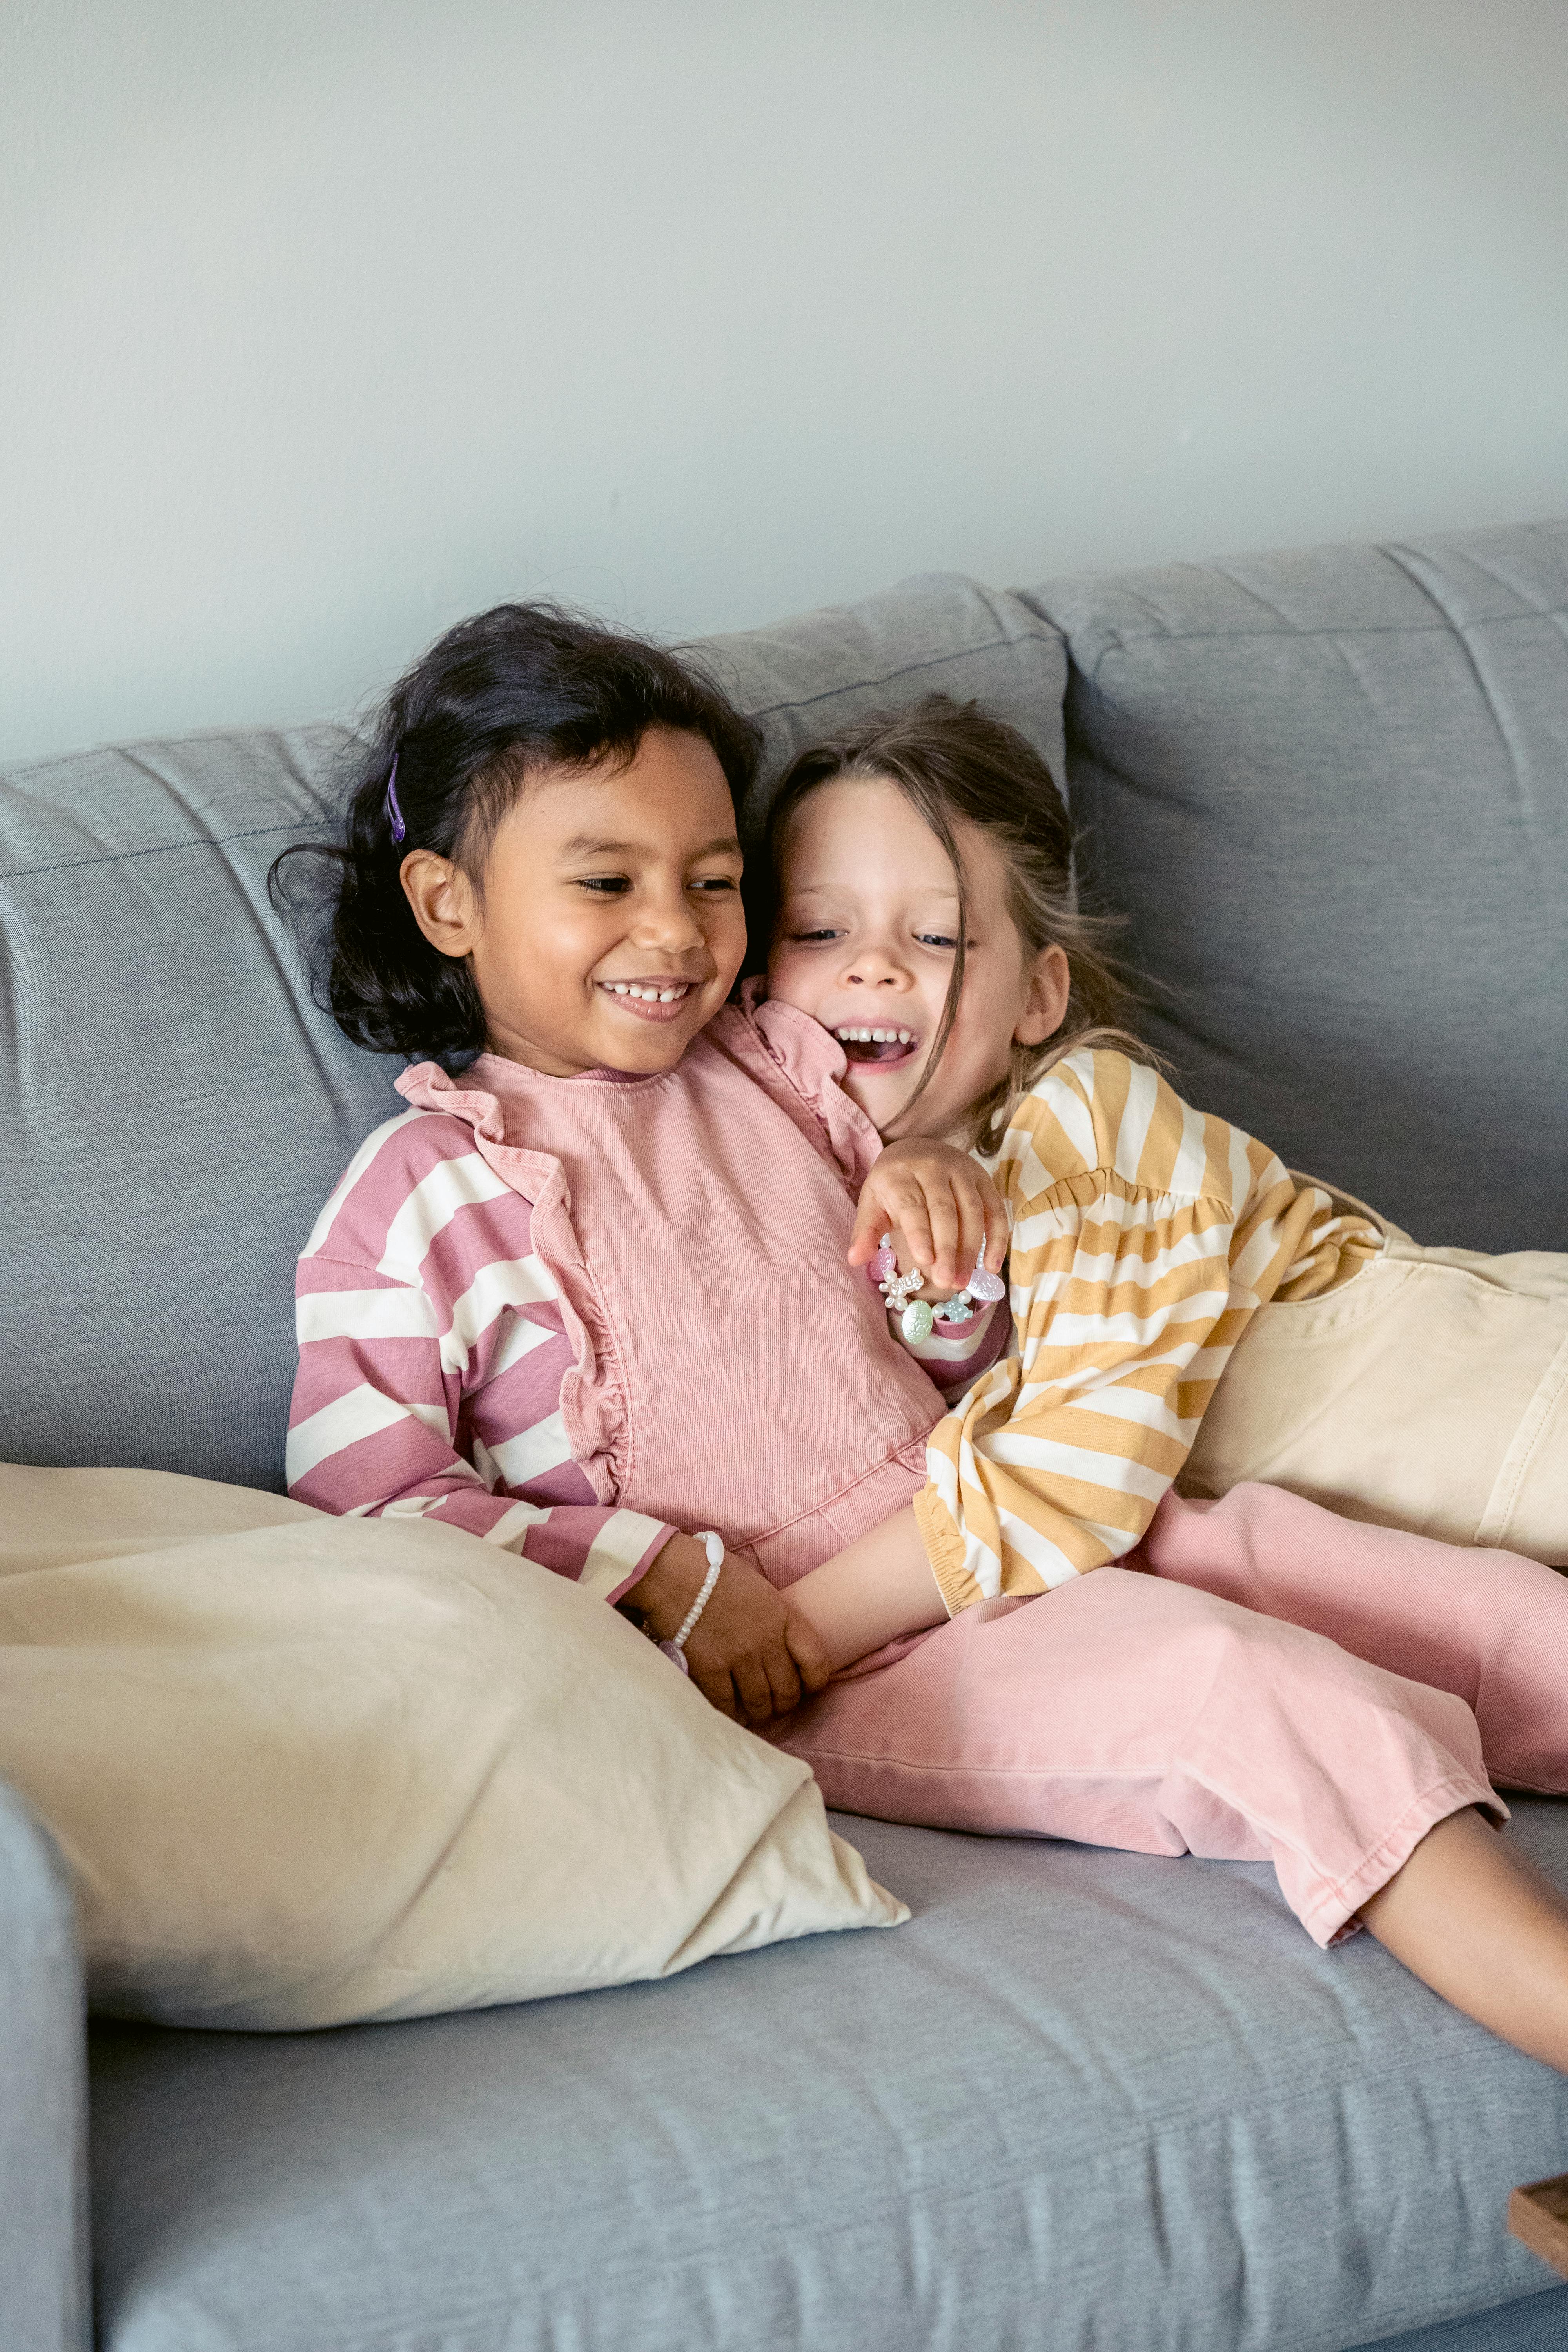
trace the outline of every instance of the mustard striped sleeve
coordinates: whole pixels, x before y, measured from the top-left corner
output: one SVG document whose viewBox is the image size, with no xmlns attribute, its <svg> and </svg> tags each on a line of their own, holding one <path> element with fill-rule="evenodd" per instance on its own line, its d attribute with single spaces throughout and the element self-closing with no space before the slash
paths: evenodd
<svg viewBox="0 0 1568 2352">
<path fill-rule="evenodd" d="M 1037 1593 L 1123 1556 L 1134 1547 L 1186 1458 L 1216 1382 L 1250 1315 L 1289 1275 L 1323 1263 L 1314 1236 L 1333 1220 L 1327 1194 L 1301 1191 L 1267 1146 L 1184 1103 L 1157 1073 L 1118 1054 L 1079 1052 L 1055 1066 L 1018 1108 L 994 1165 L 1013 1223 L 1008 1275 L 1017 1353 L 995 1366 L 933 1431 L 927 1448 L 928 1484 L 915 1504 L 928 1553 L 950 1612 L 1003 1593 Z"/>
</svg>

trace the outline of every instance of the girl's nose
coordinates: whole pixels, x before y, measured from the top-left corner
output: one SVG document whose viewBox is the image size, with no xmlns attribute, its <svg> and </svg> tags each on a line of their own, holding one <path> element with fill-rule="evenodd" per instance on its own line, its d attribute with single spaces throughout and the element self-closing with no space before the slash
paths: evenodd
<svg viewBox="0 0 1568 2352">
<path fill-rule="evenodd" d="M 666 950 L 679 950 L 704 944 L 704 932 L 697 912 L 683 888 L 658 894 L 646 899 L 633 935 L 640 943 Z"/>
<path fill-rule="evenodd" d="M 886 944 L 868 943 L 862 946 L 847 964 L 843 977 L 847 984 L 902 990 L 911 985 L 911 976 L 906 963 Z"/>
</svg>

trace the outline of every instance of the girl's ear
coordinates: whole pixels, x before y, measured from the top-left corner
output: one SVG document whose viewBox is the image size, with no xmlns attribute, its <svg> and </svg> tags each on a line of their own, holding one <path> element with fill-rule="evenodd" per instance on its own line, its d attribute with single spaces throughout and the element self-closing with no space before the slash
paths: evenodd
<svg viewBox="0 0 1568 2352">
<path fill-rule="evenodd" d="M 1067 1011 L 1071 983 L 1068 956 L 1060 945 L 1053 943 L 1038 952 L 1029 969 L 1027 992 L 1024 1007 L 1013 1033 L 1014 1042 L 1031 1047 L 1042 1044 L 1059 1029 Z"/>
<path fill-rule="evenodd" d="M 401 883 L 418 927 L 428 942 L 443 955 L 458 961 L 470 953 L 478 940 L 481 927 L 478 897 L 467 875 L 456 865 L 428 849 L 418 849 L 405 856 L 400 868 Z"/>
</svg>

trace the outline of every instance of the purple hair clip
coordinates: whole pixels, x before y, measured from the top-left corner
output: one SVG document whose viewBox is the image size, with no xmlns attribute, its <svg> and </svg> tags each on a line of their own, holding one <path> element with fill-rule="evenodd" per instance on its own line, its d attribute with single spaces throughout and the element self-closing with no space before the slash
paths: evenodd
<svg viewBox="0 0 1568 2352">
<path fill-rule="evenodd" d="M 395 753 L 387 783 L 384 806 L 395 843 L 401 844 L 405 841 L 406 828 L 395 790 L 396 774 L 401 751 Z"/>
</svg>

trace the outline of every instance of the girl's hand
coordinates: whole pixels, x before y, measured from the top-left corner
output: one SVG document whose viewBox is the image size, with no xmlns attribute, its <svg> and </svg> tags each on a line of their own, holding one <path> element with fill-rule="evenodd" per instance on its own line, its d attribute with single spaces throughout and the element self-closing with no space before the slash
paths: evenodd
<svg viewBox="0 0 1568 2352">
<path fill-rule="evenodd" d="M 990 1272 L 1000 1272 L 1006 1259 L 1009 1234 L 1006 1208 L 994 1181 L 975 1160 L 954 1146 L 912 1137 L 888 1146 L 875 1163 L 862 1189 L 848 1257 L 851 1267 L 869 1263 L 886 1234 L 891 1233 L 900 1268 L 916 1265 L 943 1294 L 960 1289 L 982 1256 Z"/>
<path fill-rule="evenodd" d="M 810 1626 L 792 1622 L 778 1592 L 757 1570 L 731 1554 L 684 1651 L 691 1679 L 718 1710 L 734 1719 L 763 1722 L 797 1706 L 804 1689 L 815 1692 L 826 1683 L 833 1670 L 821 1642 Z M 672 1638 L 700 1591 L 709 1570 L 705 1547 L 691 1536 L 672 1536 L 626 1598 L 661 1641 Z"/>
</svg>

